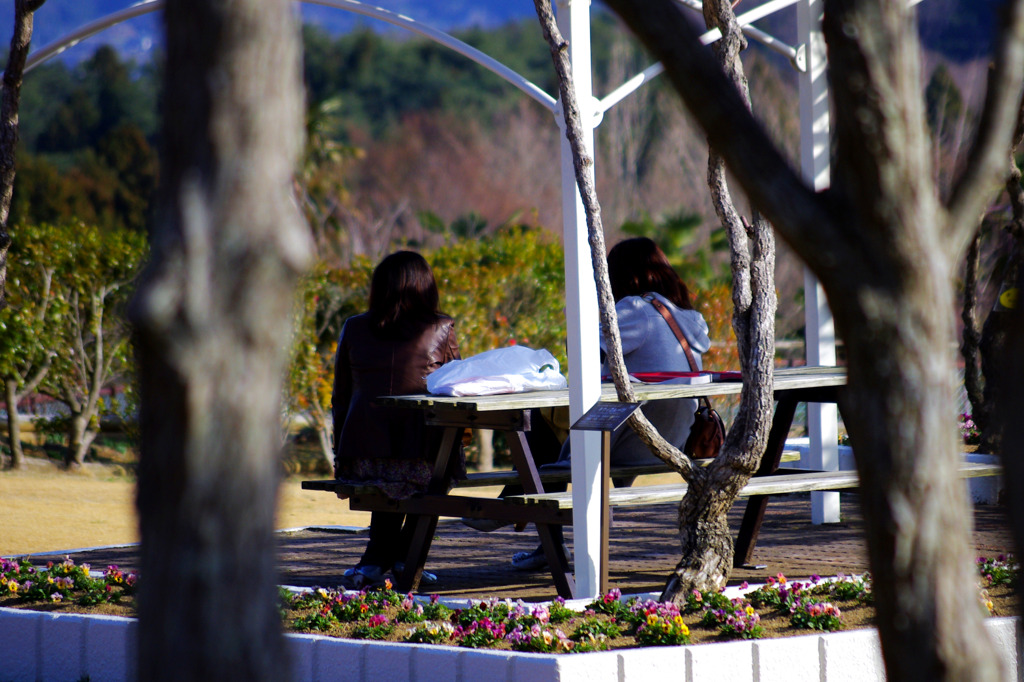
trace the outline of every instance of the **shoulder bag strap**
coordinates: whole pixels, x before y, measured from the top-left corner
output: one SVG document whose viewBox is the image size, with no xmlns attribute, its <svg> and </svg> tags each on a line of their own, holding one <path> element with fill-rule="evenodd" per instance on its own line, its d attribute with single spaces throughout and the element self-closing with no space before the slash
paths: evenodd
<svg viewBox="0 0 1024 682">
<path fill-rule="evenodd" d="M 658 311 L 666 321 L 679 342 L 687 358 L 691 371 L 695 372 L 699 371 L 692 351 L 690 345 L 673 317 L 667 307 L 652 294 L 647 294 L 643 298 L 651 303 Z M 708 409 L 711 409 L 710 401 L 706 396 L 702 396 L 699 400 L 704 402 Z"/>
<path fill-rule="evenodd" d="M 688 342 L 671 313 L 664 304 L 651 294 L 647 294 L 643 298 L 650 302 L 658 311 L 667 322 L 683 349 L 689 363 L 690 371 L 695 372 L 701 371 L 697 367 L 694 355 Z"/>
</svg>

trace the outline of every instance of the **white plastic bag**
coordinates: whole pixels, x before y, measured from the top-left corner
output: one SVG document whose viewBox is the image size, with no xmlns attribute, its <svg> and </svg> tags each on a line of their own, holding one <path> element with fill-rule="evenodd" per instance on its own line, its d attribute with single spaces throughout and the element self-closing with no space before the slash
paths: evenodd
<svg viewBox="0 0 1024 682">
<path fill-rule="evenodd" d="M 490 350 L 465 359 L 450 361 L 427 376 L 427 388 L 430 394 L 455 396 L 500 394 L 539 390 L 566 388 L 567 382 L 560 372 L 558 360 L 545 349 L 534 350 L 524 346 L 517 345 Z"/>
</svg>

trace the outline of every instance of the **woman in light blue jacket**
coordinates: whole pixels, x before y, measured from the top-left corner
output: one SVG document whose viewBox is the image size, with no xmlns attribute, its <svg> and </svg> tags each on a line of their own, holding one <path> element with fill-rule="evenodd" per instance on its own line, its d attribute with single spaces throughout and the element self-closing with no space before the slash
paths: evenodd
<svg viewBox="0 0 1024 682">
<path fill-rule="evenodd" d="M 634 238 L 617 243 L 608 256 L 609 275 L 626 369 L 631 374 L 650 372 L 701 371 L 701 354 L 710 347 L 707 324 L 700 313 L 693 308 L 688 288 L 675 271 L 660 248 L 649 238 Z M 681 449 L 687 439 L 697 406 L 696 399 L 651 401 L 643 406 L 644 413 L 667 441 Z M 613 465 L 622 466 L 661 463 L 630 427 L 624 425 L 611 436 L 611 459 Z M 690 367 L 684 351 L 670 326 L 654 304 L 649 301 L 651 297 L 662 304 L 670 313 L 689 343 L 698 367 Z M 602 334 L 602 359 L 604 355 L 604 342 Z M 609 373 L 605 364 L 602 373 Z"/>
<path fill-rule="evenodd" d="M 608 254 L 609 277 L 614 298 L 625 365 L 628 373 L 701 371 L 701 354 L 710 348 L 707 323 L 693 307 L 688 289 L 655 242 L 647 238 L 631 238 L 618 243 Z M 644 413 L 666 440 L 681 449 L 687 439 L 697 406 L 696 399 L 672 399 L 647 402 L 643 407 Z M 611 465 L 618 466 L 661 464 L 659 460 L 628 425 L 624 424 L 611 435 Z M 519 552 L 512 557 L 513 566 L 521 570 L 537 570 L 547 565 L 542 547 L 530 552 Z M 671 315 L 690 345 L 697 367 L 691 367 L 676 335 L 659 309 L 658 303 Z M 557 462 L 550 467 L 570 467 L 569 444 L 566 440 Z M 616 481 L 616 485 L 631 485 L 631 479 Z M 605 352 L 602 334 L 602 360 Z M 608 370 L 606 363 L 602 368 L 606 375 Z"/>
</svg>

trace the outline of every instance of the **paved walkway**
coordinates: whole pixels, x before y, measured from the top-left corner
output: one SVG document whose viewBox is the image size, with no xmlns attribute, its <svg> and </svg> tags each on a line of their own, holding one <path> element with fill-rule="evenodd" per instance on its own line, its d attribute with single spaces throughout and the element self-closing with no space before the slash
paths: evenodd
<svg viewBox="0 0 1024 682">
<path fill-rule="evenodd" d="M 781 572 L 791 579 L 865 572 L 868 568 L 857 495 L 843 493 L 841 524 L 811 525 L 809 494 L 799 494 L 774 498 L 769 505 L 754 558 L 764 569 L 736 569 L 731 575 L 730 584 L 761 582 Z M 508 560 L 513 552 L 533 549 L 538 542 L 532 526 L 520 534 L 509 528 L 490 533 L 475 532 L 455 520 L 441 520 L 426 568 L 440 576 L 435 586 L 422 585 L 421 592 L 453 597 L 497 597 L 541 601 L 556 596 L 547 572 L 523 573 L 512 568 Z M 615 508 L 610 549 L 610 582 L 625 594 L 660 591 L 679 557 L 674 504 L 630 509 Z M 338 587 L 343 570 L 356 562 L 366 543 L 365 533 L 308 529 L 280 534 L 278 558 L 282 585 Z M 1012 536 L 1002 506 L 976 506 L 974 544 L 977 555 L 994 556 L 1012 552 Z M 123 569 L 137 569 L 137 547 L 95 550 L 71 554 L 75 562 L 87 562 L 97 569 L 115 563 Z M 740 502 L 730 515 L 733 531 L 737 530 L 745 502 Z"/>
</svg>

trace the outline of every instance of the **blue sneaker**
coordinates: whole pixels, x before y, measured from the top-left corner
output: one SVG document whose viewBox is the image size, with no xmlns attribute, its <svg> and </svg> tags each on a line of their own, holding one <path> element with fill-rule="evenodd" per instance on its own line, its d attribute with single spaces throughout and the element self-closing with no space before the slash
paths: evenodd
<svg viewBox="0 0 1024 682">
<path fill-rule="evenodd" d="M 513 555 L 511 563 L 515 569 L 525 571 L 531 571 L 538 570 L 548 567 L 548 562 L 544 552 L 543 547 L 539 545 L 536 549 L 531 552 L 518 552 Z M 567 545 L 563 543 L 562 550 L 570 564 L 572 561 L 572 554 Z"/>
<path fill-rule="evenodd" d="M 364 565 L 347 569 L 343 574 L 344 581 L 353 589 L 360 589 L 364 587 L 380 585 L 384 583 L 384 576 L 385 572 L 383 568 L 379 566 L 369 565 Z"/>
<path fill-rule="evenodd" d="M 420 580 L 421 584 L 435 584 L 438 580 L 437 575 L 424 570 L 421 573 Z M 405 567 L 403 562 L 396 562 L 393 568 L 393 573 L 397 575 L 403 572 Z"/>
</svg>

